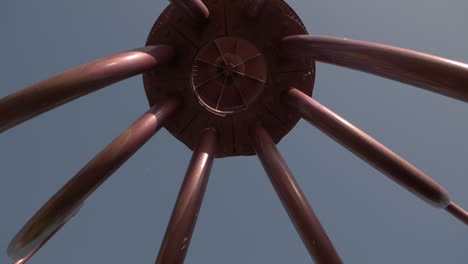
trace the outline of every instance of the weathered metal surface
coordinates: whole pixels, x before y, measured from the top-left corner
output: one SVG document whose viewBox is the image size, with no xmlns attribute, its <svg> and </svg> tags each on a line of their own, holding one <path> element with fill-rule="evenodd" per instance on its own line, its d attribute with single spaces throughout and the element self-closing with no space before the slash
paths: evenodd
<svg viewBox="0 0 468 264">
<path fill-rule="evenodd" d="M 396 182 L 419 197 L 433 205 L 440 208 L 445 208 L 450 202 L 449 193 L 441 186 L 424 173 L 376 140 L 335 113 L 319 103 L 307 95 L 296 89 L 290 89 L 284 96 L 284 101 L 291 109 L 296 111 L 306 120 L 318 128 L 326 134 Z"/>
<path fill-rule="evenodd" d="M 362 71 L 405 83 L 457 99 L 463 101 L 468 102 L 468 64 L 411 50 L 376 43 L 326 36 L 300 35 L 285 37 L 282 42 L 281 55 L 289 57 L 308 57 L 318 61 L 334 64 Z"/>
<path fill-rule="evenodd" d="M 312 209 L 297 182 L 276 147 L 274 142 L 265 129 L 259 124 L 250 129 L 250 133 L 252 145 L 256 152 L 272 183 L 288 214 L 296 228 L 312 258 L 319 264 L 334 264 L 343 263 L 340 258 L 333 245 Z"/>
<path fill-rule="evenodd" d="M 255 155 L 248 138 L 248 128 L 260 119 L 276 143 L 290 131 L 299 120 L 299 116 L 280 103 L 280 94 L 286 87 L 295 86 L 311 96 L 315 73 L 315 65 L 313 60 L 308 58 L 279 58 L 277 54 L 278 44 L 282 38 L 291 35 L 307 33 L 299 18 L 290 7 L 281 0 L 270 0 L 265 6 L 259 2 L 219 0 L 207 0 L 203 2 L 210 11 L 210 17 L 204 24 L 196 23 L 188 19 L 182 11 L 171 5 L 162 14 L 153 27 L 147 41 L 147 45 L 167 44 L 175 48 L 177 56 L 172 63 L 144 73 L 145 90 L 151 106 L 157 102 L 159 97 L 170 94 L 179 94 L 183 99 L 184 108 L 171 120 L 165 123 L 165 127 L 177 138 L 191 149 L 195 148 L 196 140 L 194 136 L 207 127 L 214 127 L 219 133 L 219 150 L 216 157 L 247 155 Z M 256 16 L 248 17 L 244 15 L 252 5 L 259 5 Z M 226 60 L 245 62 L 237 67 L 230 67 Z"/>
<path fill-rule="evenodd" d="M 201 0 L 170 0 L 173 4 L 177 6 L 183 10 L 197 22 L 202 22 L 208 18 L 209 16 L 209 11 L 207 7 L 205 6 Z"/>
<path fill-rule="evenodd" d="M 160 45 L 156 46 L 149 46 L 103 58 L 87 64 L 82 65 L 27 87 L 4 98 L 0 99 L 0 132 L 8 129 L 40 114 L 80 97 L 114 83 L 141 73 L 153 68 L 159 64 L 168 62 L 173 57 L 173 49 L 165 45 Z"/>
<path fill-rule="evenodd" d="M 266 0 L 244 0 L 244 4 L 245 4 L 244 8 L 245 14 L 252 18 L 256 18 L 262 11 L 265 5 L 268 1 Z"/>
<path fill-rule="evenodd" d="M 218 133 L 213 129 L 205 129 L 200 135 L 181 188 L 168 225 L 156 262 L 158 264 L 164 264 L 168 263 L 175 264 L 183 263 L 186 256 L 193 232 L 203 199 L 216 150 L 218 146 Z"/>
<path fill-rule="evenodd" d="M 13 259 L 20 259 L 24 257 L 36 247 L 49 237 L 50 234 L 59 226 L 65 223 L 69 216 L 74 214 L 77 209 L 90 194 L 96 189 L 162 127 L 162 123 L 180 107 L 180 100 L 177 98 L 166 98 L 164 101 L 153 107 L 130 126 L 83 168 L 56 193 L 21 229 L 12 240 L 8 248 L 8 255 Z"/>
</svg>

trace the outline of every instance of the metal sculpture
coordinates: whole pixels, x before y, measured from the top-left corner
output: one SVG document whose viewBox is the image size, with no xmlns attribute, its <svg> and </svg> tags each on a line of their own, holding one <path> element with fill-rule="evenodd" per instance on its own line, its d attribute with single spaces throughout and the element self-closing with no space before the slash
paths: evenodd
<svg viewBox="0 0 468 264">
<path fill-rule="evenodd" d="M 172 4 L 159 17 L 149 35 L 146 47 L 105 58 L 75 68 L 21 90 L 0 100 L 0 131 L 4 131 L 27 120 L 79 97 L 134 75 L 143 74 L 145 89 L 151 108 L 84 167 L 49 200 L 23 227 L 10 243 L 8 254 L 17 264 L 27 262 L 80 208 L 87 197 L 163 126 L 192 150 L 193 154 L 160 250 L 156 263 L 183 263 L 203 198 L 214 158 L 244 155 L 258 155 L 274 187 L 312 258 L 318 263 L 342 263 L 338 254 L 277 149 L 276 145 L 302 117 L 399 184 L 436 207 L 442 208 L 468 225 L 468 213 L 450 199 L 448 192 L 425 174 L 380 143 L 332 111 L 311 98 L 315 72 L 315 60 L 358 70 L 406 83 L 464 101 L 468 101 L 468 65 L 463 63 L 409 50 L 379 44 L 325 36 L 310 36 L 299 18 L 289 6 L 281 0 L 266 1 L 262 0 L 237 1 L 219 0 L 173 0 Z"/>
</svg>

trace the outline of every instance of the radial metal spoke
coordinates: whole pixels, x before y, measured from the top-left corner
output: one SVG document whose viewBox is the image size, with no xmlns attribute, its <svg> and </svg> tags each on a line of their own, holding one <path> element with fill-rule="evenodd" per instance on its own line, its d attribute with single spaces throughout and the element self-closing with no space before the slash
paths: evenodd
<svg viewBox="0 0 468 264">
<path fill-rule="evenodd" d="M 233 70 L 232 72 L 236 74 L 241 75 L 245 77 L 253 80 L 256 81 L 263 83 L 266 83 L 266 81 L 262 80 L 256 78 L 251 76 L 252 75 L 248 75 L 244 73 Z"/>
<path fill-rule="evenodd" d="M 199 212 L 208 181 L 209 176 L 213 161 L 216 152 L 218 140 L 217 132 L 213 129 L 207 129 L 202 132 L 198 144 L 195 149 L 182 185 L 169 223 L 157 258 L 155 263 L 162 264 L 170 263 L 173 264 L 183 263 L 186 255 Z"/>
<path fill-rule="evenodd" d="M 200 0 L 170 0 L 170 2 L 182 9 L 186 11 L 190 16 L 198 22 L 201 22 L 206 20 L 209 16 L 209 11 L 205 4 Z"/>
<path fill-rule="evenodd" d="M 180 102 L 178 98 L 168 98 L 152 108 L 129 127 L 64 185 L 23 227 L 12 240 L 8 248 L 8 255 L 13 259 L 20 259 L 24 257 L 47 238 L 55 229 L 66 222 L 76 211 L 85 199 L 128 159 L 149 139 L 161 128 L 163 122 L 180 106 Z"/>
<path fill-rule="evenodd" d="M 87 64 L 82 65 L 32 85 L 8 96 L 0 99 L 0 132 L 4 131 L 27 120 L 61 105 L 114 83 L 141 73 L 151 69 L 159 64 L 168 62 L 173 56 L 173 49 L 165 45 L 160 45 L 156 46 L 149 46 L 103 58 Z"/>
<path fill-rule="evenodd" d="M 220 69 L 224 69 L 224 67 L 220 65 L 217 65 L 217 64 L 206 61 L 205 60 L 200 58 L 196 58 L 196 61 L 200 61 L 201 62 L 209 65 Z"/>
<path fill-rule="evenodd" d="M 251 129 L 250 134 L 252 144 L 275 189 L 311 256 L 319 264 L 334 264 L 342 262 L 335 249 L 318 219 L 315 215 L 306 198 L 276 147 L 270 136 L 260 124 Z"/>
<path fill-rule="evenodd" d="M 298 57 L 310 56 L 319 61 L 338 65 L 370 73 L 412 85 L 464 101 L 468 103 L 468 64 L 410 50 L 376 43 L 325 36 L 297 35 L 285 37 L 282 41 L 281 53 L 283 56 Z"/>
<path fill-rule="evenodd" d="M 335 113 L 300 91 L 294 88 L 286 92 L 283 97 L 286 104 L 296 111 L 306 120 L 371 165 L 405 188 L 436 207 L 445 208 L 449 205 L 448 211 L 455 215 L 463 215 L 461 210 L 456 209 L 456 205 L 450 202 L 449 193 L 440 185 L 428 176 L 407 161 L 393 152 L 382 144 L 359 129 Z"/>
<path fill-rule="evenodd" d="M 224 77 L 223 84 L 221 91 L 216 104 L 216 108 L 214 109 L 219 109 L 219 107 L 223 94 L 223 93 L 225 89 L 227 77 Z"/>
<path fill-rule="evenodd" d="M 258 57 L 259 57 L 262 55 L 259 53 L 247 59 L 246 60 L 239 63 L 231 67 L 233 68 L 233 69 L 238 67 L 239 66 L 247 63 Z"/>
<path fill-rule="evenodd" d="M 219 73 L 214 76 L 211 77 L 196 85 L 195 88 L 196 89 L 197 89 L 210 81 L 215 79 L 224 74 L 226 72 L 224 71 L 223 71 Z"/>
</svg>

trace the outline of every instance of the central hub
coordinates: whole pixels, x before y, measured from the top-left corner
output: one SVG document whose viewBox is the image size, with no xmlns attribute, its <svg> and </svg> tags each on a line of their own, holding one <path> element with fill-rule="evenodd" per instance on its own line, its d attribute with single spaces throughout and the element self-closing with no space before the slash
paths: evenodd
<svg viewBox="0 0 468 264">
<path fill-rule="evenodd" d="M 265 59 L 255 46 L 248 41 L 242 39 L 231 37 L 222 37 L 214 40 L 200 49 L 195 57 L 192 68 L 191 79 L 192 88 L 202 105 L 212 112 L 224 115 L 235 113 L 247 109 L 261 93 L 267 80 L 267 68 Z"/>
<path fill-rule="evenodd" d="M 246 17 L 251 2 L 242 0 L 203 0 L 209 11 L 209 19 L 201 23 L 193 22 L 183 10 L 171 4 L 163 11 L 150 32 L 146 45 L 166 44 L 174 48 L 176 55 L 171 62 L 157 67 L 144 73 L 143 78 L 147 95 L 151 106 L 158 105 L 168 96 L 177 96 L 183 101 L 182 106 L 171 118 L 165 121 L 164 126 L 168 131 L 192 150 L 196 148 L 200 133 L 207 128 L 214 128 L 219 134 L 217 157 L 223 157 L 255 154 L 249 135 L 249 128 L 260 123 L 277 144 L 299 121 L 299 115 L 288 108 L 281 100 L 284 90 L 294 87 L 309 95 L 312 94 L 315 72 L 315 63 L 311 57 L 295 58 L 286 58 L 279 56 L 281 40 L 287 36 L 308 34 L 300 19 L 290 7 L 282 0 L 270 0 L 255 17 Z"/>
</svg>

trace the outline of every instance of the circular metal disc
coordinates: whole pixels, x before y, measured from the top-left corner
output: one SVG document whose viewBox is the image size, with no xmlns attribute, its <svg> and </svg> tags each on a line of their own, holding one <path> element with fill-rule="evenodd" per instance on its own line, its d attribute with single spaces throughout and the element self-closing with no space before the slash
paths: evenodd
<svg viewBox="0 0 468 264">
<path fill-rule="evenodd" d="M 248 128 L 260 121 L 277 144 L 292 128 L 300 118 L 279 101 L 281 93 L 289 87 L 294 87 L 311 96 L 315 74 L 315 64 L 312 59 L 302 58 L 290 59 L 277 56 L 278 43 L 285 36 L 301 34 L 307 34 L 305 27 L 291 8 L 281 0 L 272 0 L 254 17 L 248 17 L 248 1 L 207 0 L 203 1 L 210 11 L 210 18 L 204 23 L 195 22 L 182 11 L 171 5 L 165 9 L 154 25 L 148 37 L 146 45 L 169 44 L 175 48 L 177 55 L 175 60 L 169 64 L 147 72 L 143 76 L 145 88 L 150 105 L 154 105 L 166 95 L 177 94 L 183 98 L 183 108 L 170 120 L 165 123 L 166 129 L 192 150 L 201 131 L 209 126 L 219 131 L 220 141 L 217 157 L 248 155 L 256 154 L 250 144 Z"/>
<path fill-rule="evenodd" d="M 245 110 L 250 106 L 261 93 L 267 80 L 267 72 L 265 59 L 252 44 L 245 40 L 231 37 L 222 37 L 215 40 L 208 44 L 198 51 L 192 68 L 191 81 L 193 92 L 197 95 L 199 100 L 206 108 L 216 114 L 225 116 Z M 245 82 L 246 78 L 250 82 Z"/>
</svg>

